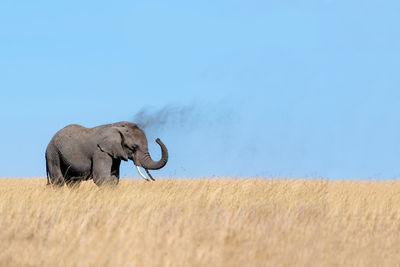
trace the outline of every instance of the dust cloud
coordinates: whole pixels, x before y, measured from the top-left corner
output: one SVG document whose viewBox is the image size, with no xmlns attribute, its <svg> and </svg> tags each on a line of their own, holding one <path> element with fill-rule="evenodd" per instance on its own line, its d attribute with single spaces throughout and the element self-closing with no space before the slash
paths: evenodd
<svg viewBox="0 0 400 267">
<path fill-rule="evenodd" d="M 139 127 L 146 131 L 155 132 L 162 132 L 167 130 L 172 127 L 191 128 L 197 125 L 198 120 L 201 119 L 200 108 L 194 105 L 176 105 L 170 104 L 161 108 L 145 107 L 138 111 L 133 117 L 132 122 L 136 123 Z"/>
</svg>

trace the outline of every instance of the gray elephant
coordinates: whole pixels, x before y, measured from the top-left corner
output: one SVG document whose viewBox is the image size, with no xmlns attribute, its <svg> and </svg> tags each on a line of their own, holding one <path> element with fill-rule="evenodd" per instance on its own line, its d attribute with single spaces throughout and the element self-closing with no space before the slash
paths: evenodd
<svg viewBox="0 0 400 267">
<path fill-rule="evenodd" d="M 57 132 L 53 137 L 47 147 L 46 152 L 46 161 L 47 183 L 56 186 L 61 186 L 65 183 L 69 186 L 76 186 L 82 181 L 92 179 L 96 185 L 100 186 L 105 184 L 116 185 L 119 181 L 119 171 L 121 160 L 128 161 L 128 159 L 132 160 L 136 167 L 139 173 L 144 179 L 148 180 L 139 169 L 140 166 L 145 169 L 151 180 L 154 180 L 148 170 L 156 170 L 164 167 L 168 160 L 168 151 L 165 145 L 157 137 L 156 142 L 160 145 L 162 154 L 160 161 L 153 161 L 150 156 L 148 149 L 148 144 L 146 136 L 143 130 L 139 128 L 136 124 L 128 122 L 118 122 L 91 128 L 86 128 L 77 124 L 69 125 Z"/>
</svg>

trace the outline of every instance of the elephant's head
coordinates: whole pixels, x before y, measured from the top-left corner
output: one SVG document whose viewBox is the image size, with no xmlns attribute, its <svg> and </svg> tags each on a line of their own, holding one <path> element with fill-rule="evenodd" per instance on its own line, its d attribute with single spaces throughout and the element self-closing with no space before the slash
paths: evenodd
<svg viewBox="0 0 400 267">
<path fill-rule="evenodd" d="M 143 130 L 139 128 L 136 124 L 128 122 L 119 122 L 109 125 L 108 128 L 102 130 L 104 138 L 100 138 L 98 146 L 99 146 L 101 150 L 109 154 L 113 157 L 127 161 L 129 159 L 133 161 L 139 173 L 144 179 L 148 180 L 140 171 L 139 167 L 143 167 L 151 179 L 154 180 L 148 170 L 156 170 L 165 166 L 168 160 L 168 151 L 166 147 L 158 137 L 155 141 L 160 145 L 162 154 L 161 159 L 157 161 L 152 160 L 148 150 L 148 144 L 146 136 Z"/>
</svg>

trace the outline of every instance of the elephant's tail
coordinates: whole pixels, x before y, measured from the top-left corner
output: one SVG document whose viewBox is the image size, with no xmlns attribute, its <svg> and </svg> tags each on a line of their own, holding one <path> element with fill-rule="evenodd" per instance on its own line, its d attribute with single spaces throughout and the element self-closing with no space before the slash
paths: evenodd
<svg viewBox="0 0 400 267">
<path fill-rule="evenodd" d="M 50 185 L 49 172 L 48 168 L 48 164 L 47 153 L 45 153 L 46 168 L 46 173 L 47 181 L 47 185 Z"/>
</svg>

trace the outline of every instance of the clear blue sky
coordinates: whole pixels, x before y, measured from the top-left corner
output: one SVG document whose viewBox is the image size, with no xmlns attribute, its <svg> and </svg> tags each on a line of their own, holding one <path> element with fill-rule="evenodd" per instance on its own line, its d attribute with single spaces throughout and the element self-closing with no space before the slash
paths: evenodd
<svg viewBox="0 0 400 267">
<path fill-rule="evenodd" d="M 145 107 L 161 108 L 169 104 L 193 106 L 200 115 L 191 118 L 191 126 L 177 125 L 149 133 L 152 153 L 156 159 L 160 154 L 153 140 L 160 136 L 170 150 L 170 162 L 162 171 L 154 172 L 154 176 L 267 176 L 384 179 L 400 176 L 400 5 L 398 1 L 192 1 L 45 1 L 1 1 L 0 6 L 0 105 L 1 131 L 0 176 L 45 176 L 44 151 L 49 140 L 56 131 L 70 123 L 77 123 L 87 126 L 132 119 L 137 111 Z M 138 176 L 132 164 L 124 163 L 121 170 L 124 176 Z"/>
</svg>

